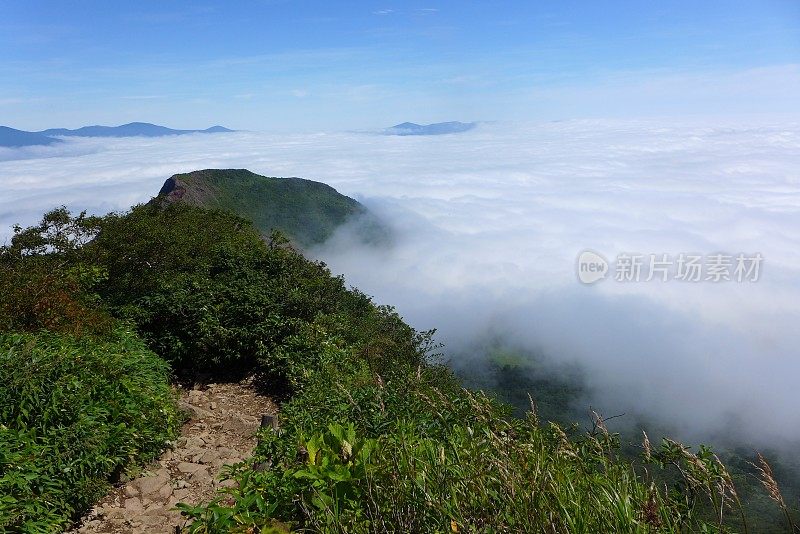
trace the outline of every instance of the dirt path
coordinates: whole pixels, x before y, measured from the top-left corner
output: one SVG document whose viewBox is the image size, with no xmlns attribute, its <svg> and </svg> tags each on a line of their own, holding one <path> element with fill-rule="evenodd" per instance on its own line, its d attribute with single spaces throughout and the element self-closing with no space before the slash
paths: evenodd
<svg viewBox="0 0 800 534">
<path fill-rule="evenodd" d="M 209 501 L 220 486 L 218 475 L 223 465 L 238 463 L 249 456 L 256 442 L 254 434 L 259 427 L 262 415 L 278 413 L 276 406 L 269 398 L 259 395 L 245 382 L 240 384 L 211 384 L 181 391 L 181 406 L 191 413 L 191 418 L 185 425 L 173 449 L 167 451 L 139 477 L 115 488 L 86 516 L 72 533 L 175 533 L 175 526 L 182 526 L 184 522 L 179 512 L 172 510 L 178 502 L 197 504 Z"/>
</svg>

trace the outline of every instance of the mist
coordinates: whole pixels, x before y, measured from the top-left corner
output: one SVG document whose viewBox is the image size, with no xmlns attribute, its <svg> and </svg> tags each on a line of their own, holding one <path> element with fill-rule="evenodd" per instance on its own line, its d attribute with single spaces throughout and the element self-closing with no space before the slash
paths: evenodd
<svg viewBox="0 0 800 534">
<path fill-rule="evenodd" d="M 486 336 L 500 333 L 511 346 L 525 347 L 553 364 L 580 365 L 596 408 L 606 414 L 646 414 L 699 439 L 721 435 L 774 444 L 800 439 L 800 414 L 796 382 L 800 372 L 800 174 L 800 124 L 695 120 L 675 123 L 607 120 L 484 124 L 464 134 L 429 137 L 397 137 L 358 132 L 279 135 L 242 133 L 151 139 L 71 139 L 57 146 L 0 152 L 0 241 L 9 238 L 11 223 L 32 224 L 45 210 L 60 204 L 97 213 L 125 209 L 154 195 L 169 175 L 204 168 L 245 168 L 269 176 L 297 176 L 324 182 L 361 201 L 390 225 L 396 235 L 391 248 L 364 247 L 354 242 L 347 227 L 312 253 L 380 303 L 392 304 L 416 329 L 436 328 L 454 366 L 485 365 L 480 354 L 471 352 Z M 765 258 L 756 282 L 617 282 L 612 276 L 593 285 L 580 284 L 576 275 L 577 254 L 589 248 L 611 260 L 620 253 L 671 254 L 759 253 Z"/>
</svg>

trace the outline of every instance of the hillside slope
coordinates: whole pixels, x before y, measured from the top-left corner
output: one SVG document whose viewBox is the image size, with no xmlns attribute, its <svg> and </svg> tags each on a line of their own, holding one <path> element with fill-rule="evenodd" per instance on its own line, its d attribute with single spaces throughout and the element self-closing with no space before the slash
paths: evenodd
<svg viewBox="0 0 800 534">
<path fill-rule="evenodd" d="M 368 226 L 374 231 L 379 226 L 367 209 L 355 200 L 339 193 L 333 188 L 323 183 L 297 178 L 285 178 L 265 177 L 244 169 L 233 169 L 221 170 L 207 169 L 173 176 L 166 181 L 157 198 L 170 202 L 182 202 L 201 207 L 221 209 L 232 212 L 253 222 L 256 228 L 265 236 L 276 229 L 284 233 L 298 245 L 305 247 L 323 242 L 331 236 L 336 228 L 349 221 L 356 219 L 369 219 Z"/>
</svg>

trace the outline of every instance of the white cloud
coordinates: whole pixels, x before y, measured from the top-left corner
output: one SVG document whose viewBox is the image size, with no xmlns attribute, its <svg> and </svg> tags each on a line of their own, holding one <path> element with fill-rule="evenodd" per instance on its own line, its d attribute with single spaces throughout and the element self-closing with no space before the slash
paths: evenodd
<svg viewBox="0 0 800 534">
<path fill-rule="evenodd" d="M 491 326 L 504 330 L 514 340 L 561 360 L 581 362 L 607 413 L 638 408 L 706 433 L 737 431 L 764 438 L 800 438 L 800 416 L 796 409 L 796 377 L 800 375 L 800 232 L 800 124 L 613 121 L 594 120 L 523 125 L 491 124 L 457 136 L 401 137 L 349 133 L 289 135 L 243 133 L 150 139 L 75 139 L 58 146 L 0 153 L 0 225 L 34 222 L 41 211 L 56 204 L 102 212 L 149 199 L 170 174 L 202 168 L 246 168 L 269 176 L 298 176 L 322 181 L 369 204 L 398 228 L 398 242 L 392 251 L 370 252 L 335 243 L 318 253 L 338 272 L 381 302 L 394 304 L 418 328 L 439 327 L 443 341 L 459 349 Z M 607 280 L 591 287 L 578 284 L 573 268 L 577 254 L 588 247 L 613 258 L 618 252 L 665 253 L 761 252 L 766 258 L 761 280 L 752 284 L 621 284 Z"/>
</svg>

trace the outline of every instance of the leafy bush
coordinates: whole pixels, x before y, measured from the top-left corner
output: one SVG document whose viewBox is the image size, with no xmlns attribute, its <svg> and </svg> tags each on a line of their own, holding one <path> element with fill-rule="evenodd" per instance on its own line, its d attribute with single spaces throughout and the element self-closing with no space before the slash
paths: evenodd
<svg viewBox="0 0 800 534">
<path fill-rule="evenodd" d="M 81 261 L 98 267 L 108 275 L 96 288 L 116 316 L 133 320 L 141 334 L 153 350 L 172 363 L 177 372 L 189 372 L 239 368 L 250 369 L 259 362 L 279 378 L 288 370 L 276 352 L 285 340 L 324 315 L 336 320 L 347 319 L 339 333 L 378 361 L 389 348 L 394 355 L 415 358 L 417 354 L 409 342 L 413 331 L 387 308 L 379 309 L 364 295 L 346 288 L 342 279 L 332 276 L 324 264 L 309 261 L 289 246 L 280 234 L 274 234 L 270 243 L 265 243 L 249 222 L 227 213 L 178 204 L 163 206 L 153 204 L 134 207 L 129 213 L 106 216 L 101 222 L 99 236 L 82 250 Z"/>
<path fill-rule="evenodd" d="M 133 462 L 142 462 L 153 458 L 175 434 L 179 423 L 178 409 L 168 382 L 169 367 L 128 330 L 118 328 L 105 339 L 45 333 L 33 334 L 0 334 L 0 530 L 21 530 L 29 532 L 51 532 L 66 524 L 73 516 L 90 506 L 104 493 L 110 476 L 123 470 Z"/>
<path fill-rule="evenodd" d="M 26 229 L 16 227 L 11 245 L 0 249 L 0 331 L 36 331 L 43 329 L 78 335 L 107 332 L 113 324 L 93 290 L 94 286 L 106 276 L 98 266 L 87 265 L 79 260 L 82 245 L 96 234 L 99 219 L 81 214 L 74 217 L 63 207 L 47 213 L 39 225 Z"/>
</svg>

